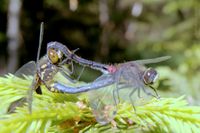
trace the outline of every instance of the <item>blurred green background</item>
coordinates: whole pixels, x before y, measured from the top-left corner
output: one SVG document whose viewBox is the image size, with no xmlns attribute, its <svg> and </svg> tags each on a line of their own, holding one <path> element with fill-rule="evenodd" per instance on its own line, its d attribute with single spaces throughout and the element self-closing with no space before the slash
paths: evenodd
<svg viewBox="0 0 200 133">
<path fill-rule="evenodd" d="M 200 89 L 200 0 L 110 0 L 23 0 L 0 0 L 0 6 L 0 74 L 3 75 L 9 72 L 13 73 L 22 65 L 31 60 L 36 60 L 38 44 L 40 23 L 42 20 L 45 24 L 44 37 L 41 53 L 43 56 L 46 51 L 46 44 L 51 41 L 58 41 L 64 44 L 72 50 L 77 48 L 81 49 L 75 53 L 83 57 L 92 60 L 104 63 L 116 63 L 139 59 L 145 59 L 168 55 L 173 57 L 168 61 L 154 65 L 160 73 L 160 83 L 156 85 L 160 91 L 161 96 L 176 97 L 184 94 L 191 104 L 200 104 L 200 99 L 199 95 Z M 96 76 L 88 68 L 82 78 L 85 81 L 92 81 Z M 16 33 L 9 32 L 9 28 Z"/>
</svg>

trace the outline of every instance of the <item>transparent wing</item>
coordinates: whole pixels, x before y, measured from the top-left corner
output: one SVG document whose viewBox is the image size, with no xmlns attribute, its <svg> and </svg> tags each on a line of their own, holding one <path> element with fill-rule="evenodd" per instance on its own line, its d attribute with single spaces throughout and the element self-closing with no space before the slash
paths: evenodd
<svg viewBox="0 0 200 133">
<path fill-rule="evenodd" d="M 16 107 L 23 106 L 25 102 L 27 102 L 27 88 L 29 88 L 28 97 L 28 99 L 33 99 L 32 98 L 32 94 L 29 92 L 33 92 L 29 90 L 33 89 L 32 88 L 31 84 L 32 84 L 34 74 L 36 73 L 36 65 L 34 61 L 31 61 L 25 64 L 20 68 L 17 71 L 14 76 L 12 80 L 14 84 L 16 81 L 17 87 L 15 87 L 19 90 L 14 90 L 21 95 L 19 99 L 19 97 L 13 98 L 13 101 L 8 108 L 8 113 L 13 113 L 15 111 Z M 31 103 L 28 104 L 31 105 Z M 31 80 L 28 80 L 29 79 Z M 28 101 L 29 102 L 30 100 Z"/>
<path fill-rule="evenodd" d="M 161 62 L 167 60 L 171 58 L 171 56 L 161 56 L 163 57 L 159 57 L 150 59 L 138 60 L 127 62 L 128 63 L 132 63 L 145 64 L 152 64 Z"/>
<path fill-rule="evenodd" d="M 93 113 L 96 119 L 99 123 L 103 125 L 108 123 L 114 119 L 114 115 L 115 116 L 117 111 L 114 99 L 112 94 L 114 86 L 112 85 L 110 85 L 105 87 L 97 89 L 98 90 L 89 91 L 88 93 L 91 109 L 92 107 Z M 113 75 L 109 75 L 105 74 L 101 76 L 98 79 L 93 82 L 93 84 L 97 84 L 101 81 L 107 81 L 108 78 L 113 78 Z"/>
<path fill-rule="evenodd" d="M 19 77 L 20 78 L 24 78 L 29 76 L 33 76 L 36 72 L 36 63 L 33 61 L 31 61 L 25 64 L 20 68 L 19 68 L 15 74 L 15 76 Z"/>
<path fill-rule="evenodd" d="M 16 108 L 16 107 L 20 107 L 24 105 L 24 103 L 28 100 L 24 97 L 21 98 L 11 103 L 8 108 L 7 113 L 14 113 Z"/>
</svg>

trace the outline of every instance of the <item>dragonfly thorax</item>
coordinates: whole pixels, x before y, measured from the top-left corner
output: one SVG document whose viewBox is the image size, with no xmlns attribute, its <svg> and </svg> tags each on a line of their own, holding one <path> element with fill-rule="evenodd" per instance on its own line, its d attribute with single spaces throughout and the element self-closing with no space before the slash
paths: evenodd
<svg viewBox="0 0 200 133">
<path fill-rule="evenodd" d="M 149 69 L 146 69 L 143 75 L 143 80 L 146 85 L 149 85 L 154 83 L 154 81 L 155 83 L 158 78 L 158 74 L 156 70 L 152 68 L 147 68 Z"/>
<path fill-rule="evenodd" d="M 37 71 L 38 71 L 37 73 L 41 80 L 46 82 L 50 80 L 52 80 L 56 73 L 57 73 L 58 69 L 56 66 L 57 65 L 51 64 L 53 63 L 48 62 L 49 60 L 47 56 L 44 56 L 44 57 L 40 59 L 38 63 L 39 63 L 38 67 L 39 66 Z"/>
</svg>

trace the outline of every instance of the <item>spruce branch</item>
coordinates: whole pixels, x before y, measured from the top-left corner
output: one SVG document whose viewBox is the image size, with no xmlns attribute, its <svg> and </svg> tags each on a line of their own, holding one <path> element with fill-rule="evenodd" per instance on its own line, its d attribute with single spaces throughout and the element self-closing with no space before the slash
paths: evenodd
<svg viewBox="0 0 200 133">
<path fill-rule="evenodd" d="M 111 123 L 107 125 L 102 125 L 98 124 L 93 116 L 91 109 L 89 106 L 87 96 L 85 96 L 85 93 L 79 95 L 61 94 L 54 93 L 50 92 L 43 86 L 43 95 L 38 95 L 34 93 L 33 108 L 32 114 L 28 114 L 27 103 L 25 103 L 22 107 L 18 107 L 14 113 L 9 114 L 6 112 L 10 104 L 16 100 L 23 97 L 27 96 L 27 90 L 32 79 L 31 77 L 26 77 L 26 79 L 17 78 L 13 78 L 13 75 L 9 74 L 4 77 L 0 77 L 0 98 L 1 102 L 0 107 L 1 112 L 0 115 L 0 132 L 121 132 L 127 131 L 134 132 L 166 132 L 195 132 L 195 133 L 200 131 L 200 107 L 196 106 L 189 106 L 183 96 L 176 98 L 163 98 L 159 100 L 153 99 L 144 105 L 140 106 L 136 106 L 136 110 L 135 112 L 131 104 L 124 102 L 118 105 L 118 109 L 117 114 Z"/>
</svg>

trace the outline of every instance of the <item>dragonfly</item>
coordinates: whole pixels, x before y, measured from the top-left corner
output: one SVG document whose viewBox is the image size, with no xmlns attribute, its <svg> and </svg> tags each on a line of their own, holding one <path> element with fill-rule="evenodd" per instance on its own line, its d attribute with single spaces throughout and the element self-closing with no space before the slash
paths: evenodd
<svg viewBox="0 0 200 133">
<path fill-rule="evenodd" d="M 155 89 L 152 85 L 157 81 L 159 75 L 157 71 L 151 67 L 147 68 L 145 65 L 162 62 L 172 57 L 166 56 L 150 59 L 131 61 L 119 64 L 113 65 L 102 64 L 97 62 L 92 61 L 82 58 L 75 54 L 69 53 L 70 49 L 64 52 L 70 59 L 82 65 L 84 65 L 100 71 L 104 74 L 95 80 L 95 81 L 82 86 L 76 87 L 72 87 L 56 82 L 50 85 L 60 92 L 65 93 L 78 93 L 90 91 L 99 89 L 92 93 L 91 92 L 89 97 L 91 102 L 91 106 L 93 109 L 94 114 L 98 122 L 102 124 L 105 124 L 112 120 L 117 111 L 116 106 L 120 101 L 120 95 L 119 91 L 122 90 L 124 91 L 127 87 L 129 91 L 125 95 L 125 97 L 128 97 L 135 110 L 133 95 L 134 95 L 137 90 L 137 94 L 138 98 L 142 98 L 141 93 L 154 97 L 158 98 L 160 97 Z M 112 91 L 112 96 L 104 94 L 110 89 L 103 90 L 106 92 L 102 94 L 103 88 L 112 85 L 116 85 Z M 110 96 L 114 99 L 109 99 Z M 151 91 L 149 90 L 153 90 L 153 94 Z M 58 44 L 62 45 L 61 43 Z M 54 45 L 57 46 L 59 45 Z"/>
<path fill-rule="evenodd" d="M 137 89 L 139 94 L 140 89 L 141 85 L 146 85 L 153 84 L 157 78 L 157 72 L 153 69 L 150 68 L 145 70 L 145 69 L 144 64 L 157 63 L 168 59 L 168 56 L 153 59 L 133 61 L 116 65 L 109 65 L 98 63 L 93 61 L 87 60 L 76 55 L 75 52 L 78 50 L 71 51 L 64 45 L 58 42 L 51 42 L 47 44 L 47 54 L 42 59 L 37 58 L 37 62 L 35 64 L 37 69 L 36 70 L 29 94 L 30 98 L 28 99 L 29 103 L 29 112 L 31 112 L 32 92 L 34 90 L 40 94 L 42 90 L 38 87 L 43 83 L 49 90 L 53 92 L 68 93 L 72 94 L 74 93 L 78 93 L 95 90 L 101 88 L 114 84 L 116 84 L 116 88 L 113 92 L 113 97 L 115 105 L 114 107 L 111 101 L 109 104 L 102 100 L 101 99 L 101 95 L 97 97 L 91 93 L 90 102 L 93 109 L 94 114 L 98 122 L 102 124 L 105 124 L 113 119 L 116 112 L 116 105 L 117 105 L 115 93 L 117 93 L 117 97 L 119 100 L 119 90 L 130 87 L 134 87 L 133 91 L 129 94 L 130 100 L 132 95 Z M 62 67 L 63 64 L 71 64 L 73 70 L 73 64 L 72 60 L 84 66 L 88 66 L 94 69 L 101 71 L 104 74 L 93 82 L 83 86 L 77 87 L 70 87 L 54 81 L 52 80 L 56 73 L 59 71 L 68 79 L 72 82 L 74 81 L 67 75 L 74 71 L 70 72 Z M 133 77 L 132 81 L 142 81 L 144 82 L 137 86 L 137 83 L 133 85 L 121 82 L 120 78 L 125 80 L 123 81 L 131 81 L 131 78 L 122 73 L 128 73 L 126 67 L 129 68 L 130 63 L 132 68 L 137 69 L 131 72 L 133 72 L 132 78 Z M 29 66 L 30 63 L 32 67 L 35 62 L 31 62 L 24 66 Z M 144 86 L 143 91 L 150 95 L 154 95 L 144 90 Z M 139 68 L 143 68 L 143 70 Z"/>
<path fill-rule="evenodd" d="M 20 105 L 27 101 L 28 103 L 28 107 L 29 113 L 32 113 L 32 109 L 33 91 L 36 91 L 37 94 L 42 94 L 42 91 L 40 87 L 43 84 L 49 91 L 53 92 L 57 92 L 58 91 L 50 86 L 54 81 L 53 79 L 58 72 L 60 73 L 67 79 L 71 82 L 74 83 L 80 78 L 80 74 L 77 80 L 73 80 L 70 76 L 74 71 L 74 68 L 72 60 L 66 56 L 65 56 L 64 52 L 63 47 L 59 46 L 52 49 L 48 46 L 52 46 L 57 45 L 53 42 L 51 42 L 47 44 L 47 54 L 45 55 L 40 59 L 39 60 L 40 55 L 40 51 L 42 43 L 43 38 L 43 33 L 44 25 L 42 21 L 40 28 L 40 33 L 39 44 L 36 63 L 35 61 L 31 61 L 22 66 L 16 73 L 15 76 L 21 77 L 31 75 L 33 76 L 33 79 L 28 91 L 28 97 L 26 98 L 22 98 L 12 103 L 8 109 L 8 113 L 10 113 L 14 112 L 15 108 Z M 71 70 L 67 69 L 64 65 L 71 65 Z M 71 51 L 71 55 L 79 49 L 76 49 Z"/>
</svg>

